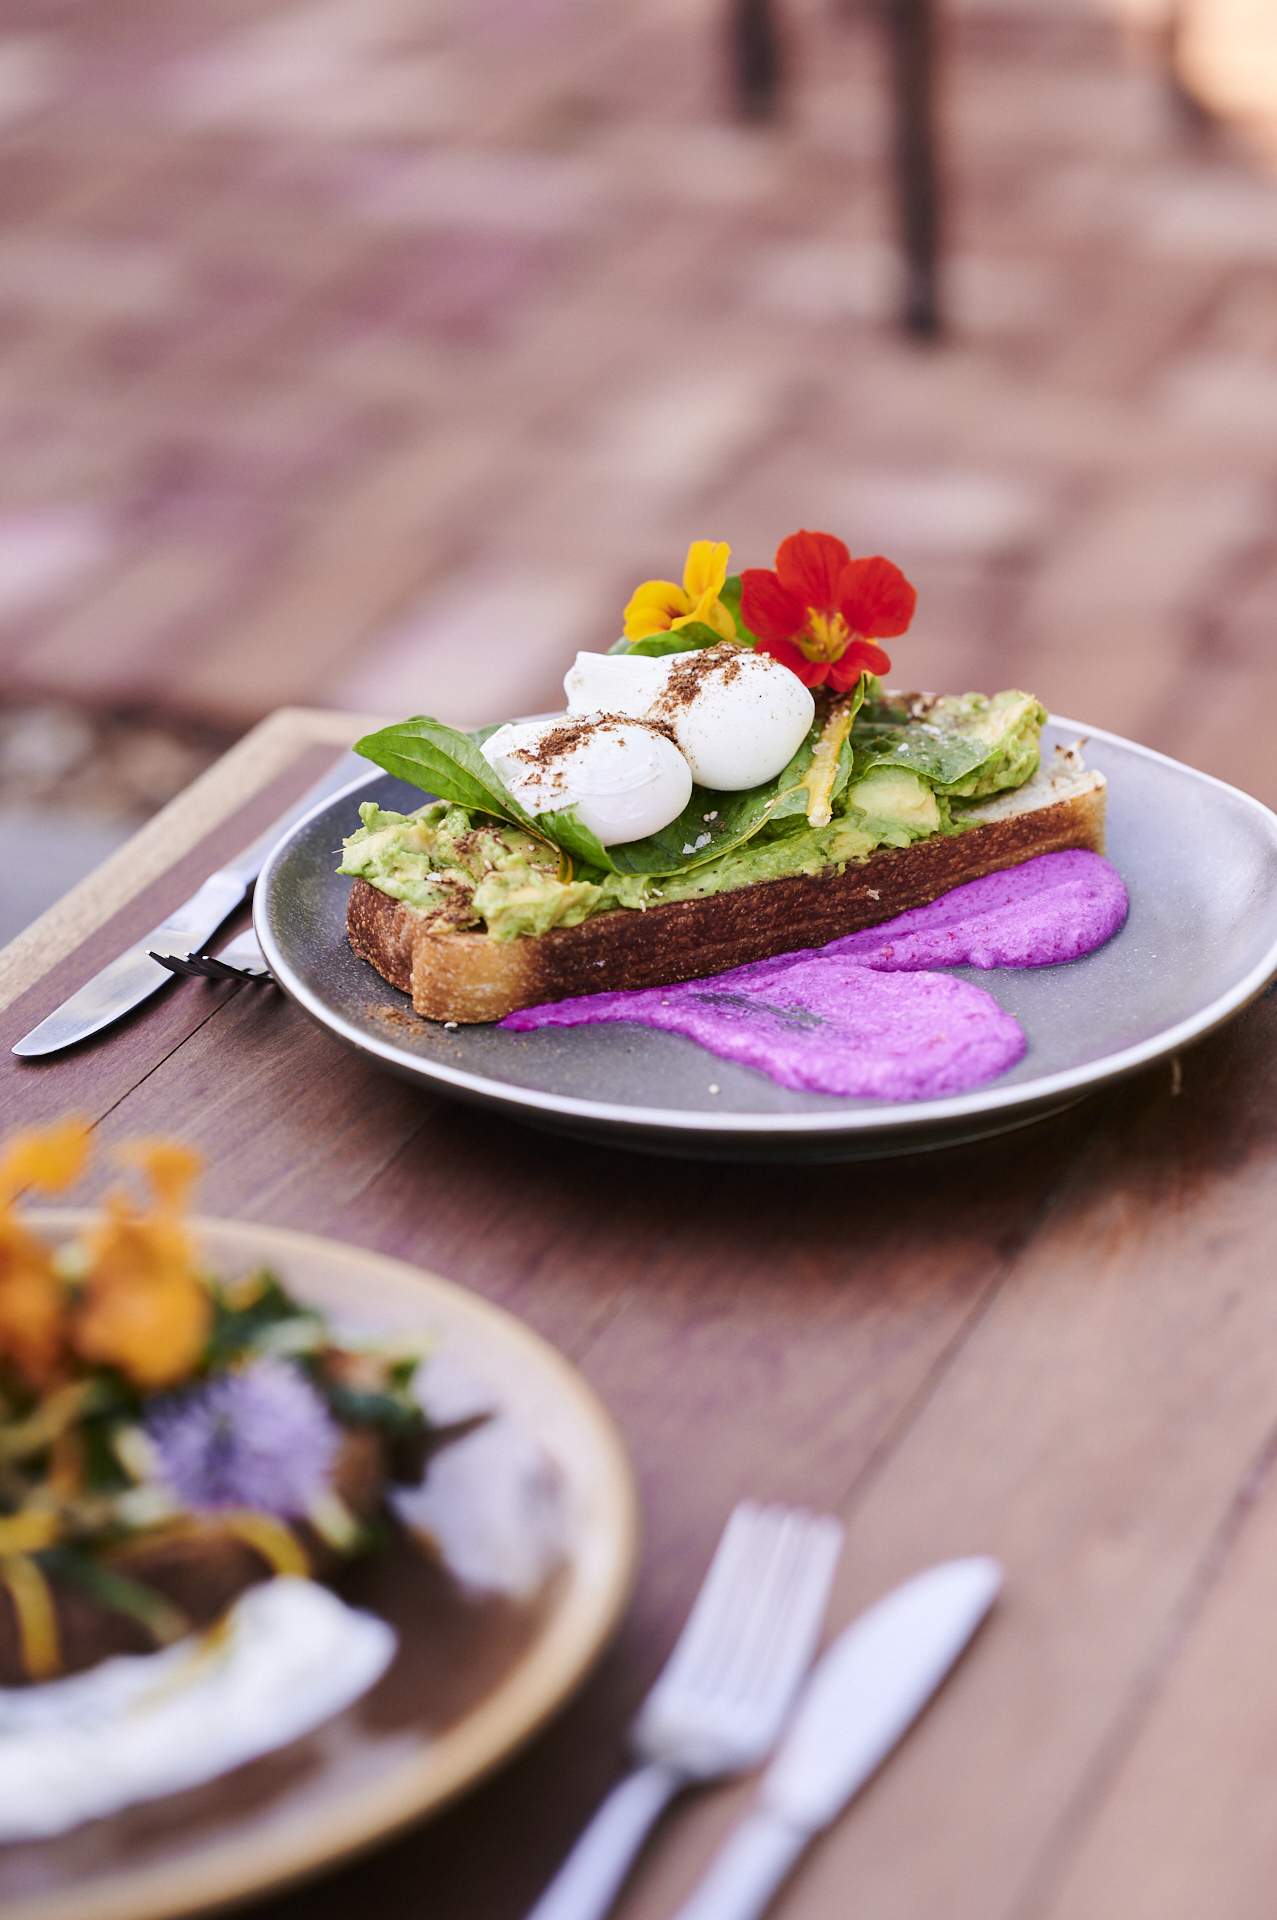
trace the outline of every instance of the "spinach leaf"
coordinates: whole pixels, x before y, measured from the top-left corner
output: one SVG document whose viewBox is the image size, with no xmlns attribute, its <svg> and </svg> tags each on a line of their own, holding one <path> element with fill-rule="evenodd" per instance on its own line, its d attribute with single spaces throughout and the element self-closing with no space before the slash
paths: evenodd
<svg viewBox="0 0 1277 1920">
<path fill-rule="evenodd" d="M 865 723 L 856 731 L 856 777 L 861 777 L 876 767 L 898 766 L 918 775 L 934 788 L 944 789 L 964 781 L 991 756 L 990 742 L 916 721 L 905 725 Z"/>
<path fill-rule="evenodd" d="M 396 776 L 446 801 L 494 816 L 535 832 L 531 817 L 509 793 L 472 738 L 424 715 L 382 729 L 357 741 L 354 750 Z"/>
<path fill-rule="evenodd" d="M 990 697 L 970 695 L 940 697 L 914 711 L 885 699 L 870 700 L 855 731 L 857 779 L 877 766 L 899 766 L 918 775 L 937 791 L 969 795 L 999 786 L 1018 784 L 1036 765 L 1038 732 L 1045 717 L 1036 700 L 1013 690 Z"/>
<path fill-rule="evenodd" d="M 799 795 L 800 811 L 805 810 L 806 790 L 800 783 L 811 761 L 816 733 L 803 742 L 784 770 L 772 780 L 749 790 L 723 793 L 696 787 L 686 808 L 669 826 L 644 839 L 608 849 L 611 865 L 616 872 L 657 877 L 695 869 L 739 847 L 764 829 L 793 794 Z"/>
<path fill-rule="evenodd" d="M 742 643 L 752 646 L 756 645 L 757 637 L 745 624 L 741 610 L 742 584 L 741 575 L 729 575 L 719 596 L 721 602 L 731 614 L 736 625 L 738 636 Z"/>
</svg>

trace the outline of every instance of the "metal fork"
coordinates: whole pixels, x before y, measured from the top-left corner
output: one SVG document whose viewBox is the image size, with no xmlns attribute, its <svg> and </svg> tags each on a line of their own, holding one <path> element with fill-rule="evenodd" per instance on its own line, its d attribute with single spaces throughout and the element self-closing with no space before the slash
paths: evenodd
<svg viewBox="0 0 1277 1920">
<path fill-rule="evenodd" d="M 684 1631 L 631 1728 L 630 1746 L 636 1765 L 606 1798 L 527 1920 L 602 1920 L 652 1827 L 671 1800 L 685 1788 L 745 1771 L 759 1763 L 772 1747 L 817 1646 L 843 1534 L 838 1521 L 797 1510 L 744 1503 L 734 1509 Z"/>
<path fill-rule="evenodd" d="M 272 978 L 254 931 L 250 926 L 220 949 L 215 955 L 204 952 L 191 952 L 184 957 L 151 952 L 150 957 L 171 973 L 184 977 L 195 977 L 213 981 L 258 984 L 272 984 Z"/>
</svg>

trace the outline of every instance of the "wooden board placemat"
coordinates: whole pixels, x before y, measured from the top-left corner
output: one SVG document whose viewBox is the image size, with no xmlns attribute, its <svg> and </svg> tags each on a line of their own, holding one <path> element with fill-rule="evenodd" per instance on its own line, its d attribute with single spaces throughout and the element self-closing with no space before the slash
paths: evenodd
<svg viewBox="0 0 1277 1920">
<path fill-rule="evenodd" d="M 675 1636 L 729 1507 L 746 1493 L 837 1510 L 850 1528 L 831 1627 L 917 1567 L 955 1552 L 993 1551 L 1007 1566 L 1006 1602 L 932 1712 L 855 1810 L 815 1851 L 776 1909 L 794 1920 L 922 1920 L 1268 1918 L 1277 1863 L 1269 1768 L 1277 1742 L 1277 1670 L 1267 1658 L 1277 1597 L 1277 1102 L 1277 997 L 1271 994 L 1189 1054 L 1018 1136 L 910 1160 L 857 1167 L 758 1169 L 650 1160 L 536 1133 L 381 1076 L 274 993 L 182 983 L 104 1042 L 37 1066 L 10 1058 L 12 1040 L 290 801 L 362 724 L 357 719 L 289 713 L 260 729 L 0 963 L 0 1107 L 7 1121 L 85 1111 L 108 1144 L 141 1132 L 178 1131 L 208 1156 L 203 1210 L 304 1227 L 420 1261 L 514 1309 L 575 1359 L 612 1408 L 636 1457 L 648 1529 L 639 1591 L 617 1646 L 576 1703 L 517 1763 L 444 1819 L 328 1880 L 270 1903 L 271 1920 L 335 1920 L 351 1906 L 454 1920 L 517 1920 L 619 1763 L 624 1723 Z M 746 1786 L 702 1796 L 672 1817 L 619 1910 L 622 1920 L 666 1920 L 746 1800 Z"/>
</svg>

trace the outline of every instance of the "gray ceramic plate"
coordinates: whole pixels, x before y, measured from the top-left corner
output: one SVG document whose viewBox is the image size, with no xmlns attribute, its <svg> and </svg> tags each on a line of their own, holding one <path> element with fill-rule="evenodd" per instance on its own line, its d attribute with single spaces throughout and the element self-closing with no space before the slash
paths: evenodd
<svg viewBox="0 0 1277 1920">
<path fill-rule="evenodd" d="M 259 938 L 278 982 L 306 1011 L 340 1038 L 398 1073 L 536 1125 L 650 1151 L 719 1158 L 849 1159 L 936 1147 L 1021 1126 L 1070 1104 L 1090 1090 L 1181 1049 L 1243 1008 L 1277 972 L 1277 816 L 1246 794 L 1117 736 L 1054 718 L 1044 735 L 1047 747 L 1087 736 L 1086 759 L 1109 777 L 1108 851 L 1131 892 L 1131 918 L 1114 942 L 1078 963 L 1025 971 L 961 972 L 984 986 L 1023 1023 L 1030 1043 L 1024 1059 L 998 1081 L 963 1096 L 901 1105 L 847 1100 L 784 1090 L 754 1071 L 721 1061 L 685 1038 L 620 1025 L 518 1034 L 488 1026 L 449 1030 L 413 1017 L 409 1003 L 349 951 L 343 936 L 348 883 L 333 872 L 342 835 L 352 827 L 358 798 L 406 810 L 422 801 L 417 791 L 379 773 L 316 809 L 275 849 L 258 883 L 255 916 Z"/>
</svg>

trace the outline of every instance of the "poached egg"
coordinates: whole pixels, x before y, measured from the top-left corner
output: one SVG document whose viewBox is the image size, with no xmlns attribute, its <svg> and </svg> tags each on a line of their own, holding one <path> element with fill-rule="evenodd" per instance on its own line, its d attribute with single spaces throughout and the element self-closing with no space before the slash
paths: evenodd
<svg viewBox="0 0 1277 1920">
<path fill-rule="evenodd" d="M 658 657 L 580 653 L 564 680 L 570 714 L 601 709 L 655 722 L 671 732 L 696 784 L 717 791 L 742 791 L 774 778 L 784 768 L 811 728 L 815 714 L 815 699 L 793 672 L 772 657 L 727 642 L 710 648 Z"/>
<path fill-rule="evenodd" d="M 690 800 L 694 776 L 687 760 L 662 730 L 612 711 L 581 714 L 572 712 L 546 720 L 503 725 L 480 748 L 513 797 L 532 815 L 570 808 L 604 846 L 623 844 L 660 831 L 680 815 Z"/>
</svg>

